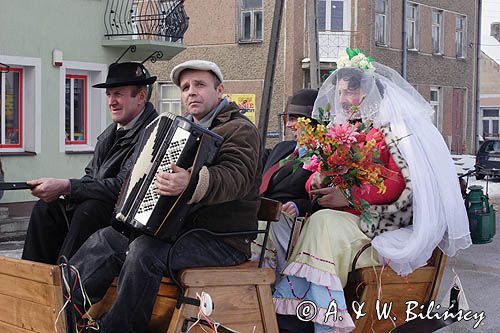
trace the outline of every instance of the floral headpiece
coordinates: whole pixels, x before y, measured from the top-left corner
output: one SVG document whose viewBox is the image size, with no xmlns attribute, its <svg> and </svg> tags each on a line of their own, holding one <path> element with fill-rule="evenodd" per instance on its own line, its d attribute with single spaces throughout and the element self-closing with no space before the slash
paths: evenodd
<svg viewBox="0 0 500 333">
<path fill-rule="evenodd" d="M 371 62 L 374 60 L 370 57 L 368 57 L 357 48 L 354 49 L 346 48 L 346 52 L 342 54 L 337 63 L 337 68 L 356 67 L 361 69 L 372 70 L 376 70 Z"/>
</svg>

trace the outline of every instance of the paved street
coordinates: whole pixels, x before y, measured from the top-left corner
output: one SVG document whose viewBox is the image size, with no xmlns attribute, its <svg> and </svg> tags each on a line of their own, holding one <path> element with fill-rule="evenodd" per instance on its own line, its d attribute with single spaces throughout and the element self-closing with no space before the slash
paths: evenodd
<svg viewBox="0 0 500 333">
<path fill-rule="evenodd" d="M 500 195 L 495 193 L 491 201 L 497 211 L 496 218 L 496 224 L 497 234 L 491 243 L 474 245 L 461 252 L 455 257 L 447 259 L 446 269 L 443 277 L 437 302 L 441 302 L 452 282 L 454 275 L 452 268 L 457 273 L 461 281 L 470 309 L 475 312 L 485 311 L 485 318 L 477 329 L 473 329 L 476 320 L 458 322 L 451 325 L 438 331 L 440 333 L 481 332 L 500 332 L 500 317 L 498 315 L 500 300 L 500 242 L 498 232 L 500 225 Z M 500 184 L 500 182 L 495 181 L 492 185 Z"/>
</svg>

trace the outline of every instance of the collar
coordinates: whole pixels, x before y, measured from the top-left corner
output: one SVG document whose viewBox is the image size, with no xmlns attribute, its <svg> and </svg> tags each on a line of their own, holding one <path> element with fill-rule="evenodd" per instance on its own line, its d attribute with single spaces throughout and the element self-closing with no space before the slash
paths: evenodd
<svg viewBox="0 0 500 333">
<path fill-rule="evenodd" d="M 117 129 L 129 130 L 129 129 L 133 128 L 135 124 L 143 112 L 146 106 L 146 104 L 137 115 L 129 122 L 124 126 L 117 124 Z"/>
<path fill-rule="evenodd" d="M 229 105 L 229 100 L 228 102 L 227 98 L 223 98 L 217 106 L 216 108 L 215 108 L 203 117 L 197 124 L 198 125 L 202 127 L 207 129 L 211 128 L 212 124 L 214 120 L 221 111 Z M 189 120 L 194 122 L 194 119 L 192 115 L 188 115 L 186 118 Z"/>
</svg>

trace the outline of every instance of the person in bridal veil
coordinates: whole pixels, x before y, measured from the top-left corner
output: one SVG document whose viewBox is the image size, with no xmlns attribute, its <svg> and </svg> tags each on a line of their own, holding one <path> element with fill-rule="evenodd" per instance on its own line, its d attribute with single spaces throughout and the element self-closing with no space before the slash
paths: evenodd
<svg viewBox="0 0 500 333">
<path fill-rule="evenodd" d="M 331 110 L 328 116 L 331 123 L 340 124 L 345 122 L 360 121 L 371 126 L 367 139 L 376 139 L 381 161 L 386 168 L 397 173 L 399 177 L 383 180 L 388 190 L 380 195 L 375 189 L 367 193 L 351 188 L 353 197 L 366 200 L 370 204 L 371 222 L 365 222 L 358 217 L 359 213 L 350 208 L 342 193 L 333 186 L 324 183 L 324 177 L 318 174 L 312 176 L 309 183 L 311 194 L 319 196 L 318 203 L 325 208 L 313 214 L 305 225 L 297 244 L 283 272 L 284 278 L 277 284 L 273 299 L 278 318 L 289 317 L 279 323 L 293 323 L 297 305 L 304 300 L 313 301 L 318 307 L 318 315 L 313 319 L 315 332 L 351 332 L 354 328 L 354 323 L 348 312 L 343 292 L 354 256 L 367 243 L 371 242 L 372 247 L 363 253 L 357 262 L 357 268 L 383 264 L 389 265 L 398 275 L 406 275 L 425 265 L 435 248 L 439 247 L 447 256 L 454 256 L 458 250 L 467 248 L 471 243 L 467 214 L 462 199 L 457 175 L 447 145 L 431 120 L 433 109 L 417 91 L 395 71 L 381 64 L 373 62 L 358 50 L 347 50 L 350 54 L 339 59 L 338 68 L 322 85 L 315 103 L 313 117 L 319 117 L 318 109 Z M 342 321 L 330 316 L 327 321 L 322 321 L 332 299 L 336 301 Z M 290 331 L 300 330 L 292 324 L 283 328 Z"/>
</svg>

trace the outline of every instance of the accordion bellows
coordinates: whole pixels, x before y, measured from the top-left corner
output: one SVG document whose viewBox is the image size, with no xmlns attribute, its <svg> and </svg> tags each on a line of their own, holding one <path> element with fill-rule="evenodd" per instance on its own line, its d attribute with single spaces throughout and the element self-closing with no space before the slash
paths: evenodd
<svg viewBox="0 0 500 333">
<path fill-rule="evenodd" d="M 198 181 L 198 174 L 201 167 L 212 163 L 223 140 L 221 136 L 203 128 L 184 118 L 170 113 L 163 113 L 148 125 L 137 144 L 133 159 L 133 167 L 122 187 L 116 206 L 116 219 L 134 230 L 166 240 L 174 240 L 181 229 L 185 218 L 189 211 L 190 207 L 187 203 L 193 194 Z M 185 169 L 191 168 L 191 177 L 187 188 L 178 196 L 160 196 L 156 192 L 155 180 L 159 172 L 171 172 L 172 162 Z"/>
</svg>

